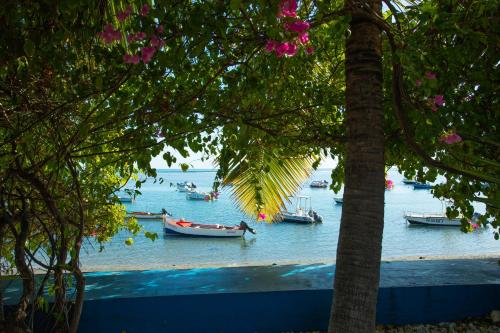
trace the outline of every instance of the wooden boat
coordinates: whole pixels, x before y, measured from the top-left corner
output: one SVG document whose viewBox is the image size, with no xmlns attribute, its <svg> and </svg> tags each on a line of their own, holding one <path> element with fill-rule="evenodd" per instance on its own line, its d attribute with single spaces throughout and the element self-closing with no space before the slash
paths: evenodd
<svg viewBox="0 0 500 333">
<path fill-rule="evenodd" d="M 343 204 L 343 198 L 341 197 L 335 197 L 334 200 L 336 204 L 341 205 Z"/>
<path fill-rule="evenodd" d="M 201 224 L 195 223 L 181 219 L 180 220 L 170 219 L 165 216 L 163 219 L 164 227 L 164 234 L 169 235 L 189 236 L 196 237 L 240 237 L 244 235 L 247 230 L 255 235 L 255 231 L 251 228 L 242 220 L 239 225 L 233 226 L 228 226 L 217 224 Z"/>
<path fill-rule="evenodd" d="M 169 214 L 164 208 L 161 212 L 156 213 L 148 212 L 137 211 L 131 212 L 127 212 L 126 218 L 127 217 L 133 217 L 141 220 L 146 219 L 162 219 L 163 215 L 165 214 L 169 216 L 171 216 L 170 212 Z"/>
<path fill-rule="evenodd" d="M 280 222 L 297 223 L 304 224 L 315 223 L 319 223 L 323 222 L 323 218 L 314 211 L 311 206 L 310 202 L 310 197 L 306 196 L 296 196 L 296 208 L 295 212 L 285 211 L 278 214 L 275 219 Z M 306 208 L 309 201 L 309 208 L 306 212 Z"/>
<path fill-rule="evenodd" d="M 310 187 L 313 188 L 327 188 L 328 186 L 328 182 L 324 180 L 322 181 L 313 181 L 310 183 Z"/>
<path fill-rule="evenodd" d="M 422 183 L 416 182 L 413 185 L 415 190 L 416 189 L 431 189 L 433 186 L 427 183 Z"/>
<path fill-rule="evenodd" d="M 446 216 L 446 214 L 441 214 L 439 213 L 435 214 L 417 213 L 413 213 L 409 212 L 404 214 L 404 217 L 408 223 L 415 225 L 419 225 L 442 226 L 456 226 L 461 227 L 461 218 L 455 218 L 451 219 Z"/>
</svg>

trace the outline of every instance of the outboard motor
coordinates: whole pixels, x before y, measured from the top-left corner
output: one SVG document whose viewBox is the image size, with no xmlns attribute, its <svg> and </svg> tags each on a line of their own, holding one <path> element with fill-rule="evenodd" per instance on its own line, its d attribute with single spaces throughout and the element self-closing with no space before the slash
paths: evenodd
<svg viewBox="0 0 500 333">
<path fill-rule="evenodd" d="M 243 221 L 241 221 L 240 224 L 240 228 L 244 230 L 244 235 L 248 229 L 249 233 L 256 234 L 255 230 L 253 228 L 249 227 L 247 223 Z"/>
<path fill-rule="evenodd" d="M 313 217 L 315 222 L 317 222 L 322 223 L 323 221 L 322 216 L 318 215 L 314 210 L 313 213 Z"/>
</svg>

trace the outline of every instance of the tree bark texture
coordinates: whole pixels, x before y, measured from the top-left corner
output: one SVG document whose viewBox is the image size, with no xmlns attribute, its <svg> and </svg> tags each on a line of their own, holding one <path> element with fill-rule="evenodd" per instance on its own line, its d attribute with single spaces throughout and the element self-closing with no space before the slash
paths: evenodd
<svg viewBox="0 0 500 333">
<path fill-rule="evenodd" d="M 346 42 L 346 119 L 347 133 L 344 198 L 337 254 L 333 305 L 330 319 L 329 332 L 342 333 L 370 333 L 375 331 L 376 307 L 378 294 L 384 218 L 385 169 L 384 160 L 383 97 L 381 51 L 381 33 L 378 27 L 361 16 L 356 16 L 356 10 L 381 12 L 381 1 L 374 0 L 366 1 L 347 0 L 345 5 L 352 18 L 349 35 Z"/>
</svg>

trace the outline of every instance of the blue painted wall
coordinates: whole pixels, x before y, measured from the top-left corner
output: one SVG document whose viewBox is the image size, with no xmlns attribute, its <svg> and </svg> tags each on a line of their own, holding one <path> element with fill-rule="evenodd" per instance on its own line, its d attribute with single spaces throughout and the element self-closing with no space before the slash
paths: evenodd
<svg viewBox="0 0 500 333">
<path fill-rule="evenodd" d="M 118 298 L 85 301 L 79 332 L 178 332 L 272 332 L 326 330 L 332 298 L 332 290 L 322 290 L 308 290 L 215 294 L 181 295 L 136 298 Z M 475 285 L 399 287 L 382 288 L 379 294 L 377 322 L 402 324 L 415 323 L 427 323 L 457 320 L 470 316 L 481 316 L 494 309 L 500 309 L 500 285 L 494 284 Z"/>
</svg>

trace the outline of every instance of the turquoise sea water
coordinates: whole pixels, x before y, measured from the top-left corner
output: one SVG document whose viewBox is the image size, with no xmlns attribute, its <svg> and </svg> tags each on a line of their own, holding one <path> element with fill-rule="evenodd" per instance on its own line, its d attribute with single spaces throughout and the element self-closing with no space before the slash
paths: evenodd
<svg viewBox="0 0 500 333">
<path fill-rule="evenodd" d="M 333 262 L 335 258 L 342 206 L 335 204 L 333 197 L 342 196 L 327 189 L 313 189 L 308 186 L 311 180 L 330 180 L 330 170 L 317 170 L 304 185 L 299 194 L 311 196 L 313 209 L 323 216 L 324 223 L 311 225 L 257 223 L 240 212 L 236 207 L 228 190 L 223 191 L 218 200 L 211 202 L 186 200 L 186 195 L 169 186 L 170 182 L 193 181 L 201 191 L 209 191 L 216 172 L 200 172 L 160 171 L 158 175 L 166 180 L 161 184 L 148 180 L 141 189 L 142 194 L 135 203 L 126 205 L 128 211 L 159 211 L 164 207 L 175 216 L 201 223 L 234 225 L 244 220 L 257 231 L 257 235 L 246 234 L 244 238 L 228 239 L 188 238 L 163 235 L 161 221 L 140 221 L 146 230 L 158 233 L 159 238 L 153 242 L 142 236 L 136 236 L 134 246 L 125 246 L 124 241 L 131 236 L 125 232 L 117 234 L 101 253 L 89 243 L 84 246 L 82 256 L 83 268 L 87 270 L 98 269 L 149 269 L 179 266 L 241 265 L 292 262 Z M 390 170 L 388 178 L 394 181 L 395 189 L 386 192 L 385 203 L 385 224 L 383 244 L 383 258 L 439 255 L 450 256 L 490 254 L 500 254 L 500 242 L 493 239 L 492 230 L 487 228 L 466 235 L 455 227 L 439 227 L 409 226 L 403 218 L 404 211 L 425 212 L 442 212 L 442 202 L 432 196 L 428 190 L 414 190 L 412 186 L 402 184 L 402 175 Z M 476 208 L 479 213 L 485 210 L 481 203 Z"/>
</svg>

